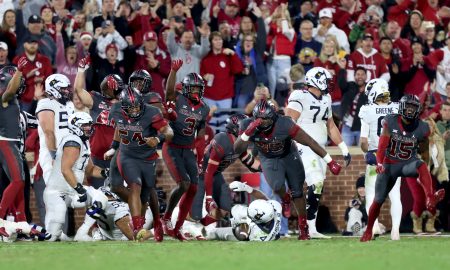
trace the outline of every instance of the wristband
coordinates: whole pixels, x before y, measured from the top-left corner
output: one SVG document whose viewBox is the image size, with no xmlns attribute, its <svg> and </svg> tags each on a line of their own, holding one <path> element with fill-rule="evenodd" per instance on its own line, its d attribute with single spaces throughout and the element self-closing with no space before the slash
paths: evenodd
<svg viewBox="0 0 450 270">
<path fill-rule="evenodd" d="M 157 143 L 163 143 L 165 141 L 166 137 L 164 134 L 159 134 L 155 137 L 157 138 L 159 142 Z"/>
<path fill-rule="evenodd" d="M 331 162 L 332 160 L 331 156 L 327 153 L 328 154 L 323 157 L 324 160 L 327 164 Z"/>
<path fill-rule="evenodd" d="M 343 140 L 342 142 L 338 144 L 338 146 L 340 149 L 343 155 L 345 156 L 349 154 L 349 150 L 345 142 Z"/>
<path fill-rule="evenodd" d="M 115 150 L 117 150 L 118 149 L 120 145 L 119 141 L 113 140 L 113 141 L 110 147 L 111 148 Z"/>
<path fill-rule="evenodd" d="M 241 135 L 241 140 L 244 141 L 248 141 L 250 137 L 251 136 L 249 136 L 244 133 Z"/>
<path fill-rule="evenodd" d="M 49 150 L 51 156 L 54 161 L 56 157 L 56 150 Z"/>
</svg>

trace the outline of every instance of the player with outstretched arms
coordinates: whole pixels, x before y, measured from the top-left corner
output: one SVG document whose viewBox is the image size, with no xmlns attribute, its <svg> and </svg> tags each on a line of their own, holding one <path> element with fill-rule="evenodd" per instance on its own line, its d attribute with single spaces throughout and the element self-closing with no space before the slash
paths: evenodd
<svg viewBox="0 0 450 270">
<path fill-rule="evenodd" d="M 306 215 L 306 203 L 303 194 L 303 186 L 305 178 L 305 171 L 295 142 L 301 143 L 310 147 L 316 154 L 324 159 L 333 174 L 339 174 L 341 166 L 333 160 L 329 154 L 313 139 L 298 126 L 290 117 L 277 114 L 276 109 L 265 100 L 258 101 L 253 110 L 253 117 L 242 121 L 240 128 L 240 135 L 234 144 L 235 152 L 238 154 L 246 151 L 250 143 L 253 143 L 258 152 L 262 170 L 268 183 L 276 194 L 282 198 L 288 197 L 286 190 L 286 182 L 293 200 L 294 205 L 298 215 L 299 236 L 299 240 L 310 240 Z"/>
<path fill-rule="evenodd" d="M 399 104 L 398 114 L 390 114 L 385 117 L 382 122 L 383 127 L 378 145 L 376 156 L 377 165 L 376 166 L 377 177 L 375 187 L 375 197 L 368 214 L 368 224 L 365 232 L 359 241 L 364 242 L 373 240 L 373 228 L 375 220 L 377 219 L 382 205 L 385 199 L 395 184 L 398 177 L 418 177 L 419 181 L 423 188 L 426 196 L 426 209 L 432 213 L 436 213 L 436 204 L 445 197 L 445 191 L 442 189 L 434 193 L 432 179 L 426 162 L 418 158 L 418 151 L 424 160 L 427 160 L 429 155 L 429 144 L 428 137 L 430 133 L 430 129 L 427 123 L 419 119 L 419 115 L 421 110 L 421 104 L 417 96 L 413 95 L 406 95 L 401 98 Z"/>
<path fill-rule="evenodd" d="M 372 79 L 366 84 L 365 93 L 368 97 L 368 104 L 362 106 L 359 112 L 359 116 L 361 120 L 361 128 L 360 143 L 362 151 L 365 153 L 365 158 L 367 165 L 365 177 L 366 204 L 365 207 L 368 214 L 375 195 L 375 184 L 377 176 L 376 169 L 376 153 L 378 145 L 379 137 L 382 131 L 382 121 L 387 114 L 398 114 L 398 103 L 390 101 L 390 94 L 387 81 L 381 79 Z M 391 240 L 400 240 L 399 230 L 402 214 L 402 208 L 400 192 L 400 184 L 401 178 L 397 178 L 395 185 L 389 193 L 389 197 L 391 202 L 391 215 L 392 219 Z M 380 229 L 377 220 L 374 225 L 374 234 L 380 234 Z"/>
<path fill-rule="evenodd" d="M 330 92 L 333 90 L 330 84 L 333 76 L 325 69 L 321 67 L 314 67 L 306 73 L 305 77 L 307 89 L 295 90 L 290 94 L 287 107 L 285 111 L 286 115 L 291 117 L 309 136 L 313 137 L 323 149 L 327 143 L 328 137 L 341 149 L 347 166 L 351 163 L 351 156 L 347 146 L 342 139 L 340 132 L 333 121 Z M 314 152 L 308 145 L 297 144 L 301 158 L 305 167 L 306 182 L 308 187 L 307 191 L 308 217 L 309 232 L 312 238 L 331 238 L 318 232 L 316 228 L 316 220 L 320 199 L 323 192 L 324 181 L 326 177 L 326 165 L 323 159 Z M 283 212 L 285 216 L 289 216 L 290 212 L 288 207 L 291 199 L 287 196 L 282 198 L 283 204 Z"/>
</svg>

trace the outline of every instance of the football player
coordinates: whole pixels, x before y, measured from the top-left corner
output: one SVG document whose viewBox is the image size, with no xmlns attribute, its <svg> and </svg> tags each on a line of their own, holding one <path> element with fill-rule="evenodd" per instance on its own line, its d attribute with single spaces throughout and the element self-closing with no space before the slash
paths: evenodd
<svg viewBox="0 0 450 270">
<path fill-rule="evenodd" d="M 321 67 L 315 67 L 308 71 L 305 76 L 307 89 L 303 90 L 295 90 L 290 94 L 286 111 L 286 115 L 291 117 L 306 133 L 315 139 L 323 149 L 327 143 L 328 136 L 341 150 L 347 166 L 350 164 L 351 158 L 348 148 L 342 138 L 339 130 L 333 121 L 331 103 L 331 97 L 329 93 L 333 90 L 330 84 L 332 80 L 332 75 L 325 69 Z M 323 192 L 324 181 L 326 177 L 326 165 L 323 159 L 312 151 L 311 147 L 301 144 L 297 144 L 302 160 L 305 165 L 306 182 L 308 187 L 307 193 L 308 213 L 308 221 L 309 231 L 312 238 L 331 238 L 318 232 L 316 228 L 316 221 L 320 198 Z M 282 198 L 284 209 L 287 210 L 290 203 L 289 196 Z M 283 211 L 287 217 L 291 211 Z"/>
<path fill-rule="evenodd" d="M 182 92 L 175 91 L 175 81 L 177 72 L 183 64 L 182 59 L 172 60 L 171 72 L 170 72 L 166 89 L 166 95 L 167 101 L 172 101 L 173 107 L 169 109 L 173 109 L 177 114 L 177 118 L 170 120 L 170 125 L 174 132 L 174 136 L 171 142 L 164 143 L 163 148 L 163 158 L 173 179 L 177 182 L 177 186 L 170 197 L 167 209 L 162 219 L 165 233 L 182 241 L 186 239 L 180 230 L 191 208 L 193 200 L 197 190 L 198 176 L 198 165 L 203 158 L 205 146 L 205 128 L 206 122 L 209 112 L 209 108 L 203 100 L 203 95 L 205 83 L 202 77 L 196 73 L 189 73 L 182 81 Z M 175 226 L 172 225 L 171 219 L 172 213 L 179 201 L 180 210 Z M 197 157 L 194 153 L 195 137 L 199 138 L 197 153 Z"/>
<path fill-rule="evenodd" d="M 333 174 L 338 174 L 341 168 L 321 146 L 296 124 L 290 117 L 277 114 L 274 107 L 268 104 L 266 100 L 260 100 L 253 110 L 253 117 L 242 121 L 240 128 L 240 135 L 234 145 L 235 150 L 237 154 L 244 153 L 250 142 L 254 143 L 255 147 L 258 151 L 262 169 L 268 183 L 277 195 L 284 199 L 288 196 L 285 187 L 285 182 L 287 182 L 298 216 L 299 232 L 299 240 L 310 240 L 306 215 L 306 204 L 303 194 L 303 185 L 305 178 L 305 172 L 295 142 L 297 142 L 310 147 L 316 154 L 324 159 Z"/>
<path fill-rule="evenodd" d="M 401 98 L 399 104 L 398 114 L 392 114 L 385 116 L 382 122 L 382 130 L 376 155 L 376 171 L 378 175 L 375 186 L 375 197 L 368 214 L 368 222 L 367 229 L 359 241 L 364 242 L 373 240 L 373 226 L 375 221 L 378 217 L 382 205 L 385 199 L 395 184 L 398 177 L 418 177 L 426 196 L 426 209 L 432 213 L 435 213 L 437 203 L 444 198 L 446 192 L 442 189 L 434 193 L 433 185 L 430 173 L 426 163 L 417 156 L 418 150 L 421 154 L 422 158 L 427 159 L 429 151 L 429 146 L 428 137 L 430 133 L 430 129 L 427 123 L 419 119 L 419 115 L 421 110 L 421 104 L 417 96 L 413 95 L 406 95 Z"/>
<path fill-rule="evenodd" d="M 17 96 L 24 92 L 25 86 L 21 71 L 27 63 L 26 57 L 19 59 L 18 68 L 11 66 L 5 66 L 0 71 L 0 95 L 1 99 L 0 114 L 0 167 L 6 174 L 10 182 L 8 186 L 4 191 L 0 204 L 0 220 L 4 218 L 8 209 L 13 206 L 16 210 L 17 221 L 26 221 L 25 213 L 24 186 L 25 175 L 22 156 L 18 147 L 20 129 L 19 118 L 20 110 Z"/>
<path fill-rule="evenodd" d="M 63 137 L 56 151 L 54 162 L 44 193 L 44 200 L 46 208 L 46 212 L 45 221 L 47 230 L 52 234 L 50 241 L 55 241 L 60 239 L 66 215 L 67 207 L 74 207 L 76 201 L 83 203 L 87 201 L 88 197 L 87 191 L 82 184 L 86 174 L 98 177 L 105 176 L 105 170 L 93 165 L 90 159 L 90 153 L 89 138 L 92 133 L 92 119 L 90 115 L 84 112 L 77 112 L 69 116 L 67 126 L 69 134 Z M 86 205 L 82 203 L 81 207 Z"/>
<path fill-rule="evenodd" d="M 0 238 L 2 242 L 11 243 L 17 240 L 19 234 L 24 234 L 32 238 L 36 237 L 40 241 L 48 240 L 51 238 L 51 234 L 46 231 L 45 229 L 38 225 L 34 224 L 29 224 L 26 222 L 16 222 L 0 219 Z"/>
<path fill-rule="evenodd" d="M 380 79 L 372 79 L 366 84 L 365 93 L 368 97 L 368 104 L 361 107 L 359 114 L 361 121 L 361 129 L 360 142 L 362 151 L 365 153 L 365 158 L 367 165 L 365 177 L 366 203 L 365 207 L 368 214 L 375 195 L 376 169 L 376 158 L 375 154 L 378 146 L 379 136 L 382 130 L 382 121 L 385 116 L 389 114 L 398 114 L 398 103 L 390 102 L 390 94 L 387 81 Z M 399 228 L 402 215 L 402 207 L 400 193 L 400 184 L 401 178 L 397 178 L 396 182 L 389 194 L 391 205 L 392 228 L 391 233 L 391 240 L 400 240 Z M 380 230 L 377 220 L 374 225 L 374 234 L 380 234 Z"/>
<path fill-rule="evenodd" d="M 227 168 L 238 159 L 252 172 L 257 172 L 261 170 L 259 161 L 252 155 L 251 150 L 240 155 L 236 154 L 233 147 L 235 141 L 239 135 L 239 123 L 243 120 L 249 117 L 243 114 L 235 114 L 227 119 L 226 132 L 221 132 L 215 135 L 213 139 L 207 147 L 205 151 L 202 163 L 202 172 L 200 173 L 198 190 L 195 197 L 191 214 L 194 219 L 199 220 L 204 226 L 216 221 L 216 219 L 229 213 L 231 209 L 231 196 L 222 173 Z M 206 192 L 206 198 L 205 207 L 208 215 L 202 218 L 203 201 Z M 217 208 L 222 211 L 216 213 Z"/>
<path fill-rule="evenodd" d="M 44 92 L 46 97 L 38 101 L 36 111 L 36 116 L 39 122 L 38 130 L 40 147 L 39 154 L 39 163 L 43 172 L 43 177 L 46 184 L 48 183 L 55 157 L 57 148 L 60 144 L 63 138 L 69 134 L 68 123 L 68 116 L 74 112 L 74 107 L 72 101 L 72 91 L 70 81 L 65 75 L 59 74 L 51 74 L 45 81 Z"/>
<path fill-rule="evenodd" d="M 113 140 L 115 128 L 109 117 L 112 105 L 118 101 L 118 96 L 125 87 L 123 80 L 118 75 L 114 74 L 107 75 L 102 81 L 100 85 L 100 93 L 96 91 L 89 92 L 85 90 L 85 72 L 89 67 L 91 58 L 87 57 L 80 60 L 78 64 L 78 70 L 74 84 L 75 92 L 78 96 L 83 104 L 90 110 L 90 114 L 94 121 L 94 132 L 91 137 L 90 142 L 92 155 L 91 153 L 92 160 L 94 164 L 103 168 L 109 168 L 110 161 L 105 159 L 104 153 L 109 150 L 111 142 Z M 94 180 L 92 183 L 96 188 L 104 184 Z"/>
<path fill-rule="evenodd" d="M 159 204 L 157 194 L 155 189 L 156 179 L 156 161 L 158 157 L 156 150 L 158 144 L 172 139 L 173 135 L 173 131 L 158 108 L 144 103 L 144 99 L 139 91 L 130 86 L 120 94 L 121 112 L 113 115 L 117 131 L 120 137 L 120 147 L 116 159 L 117 165 L 122 179 L 126 181 L 129 189 L 128 202 L 132 216 L 132 221 L 136 240 L 142 240 L 147 233 L 143 226 L 145 222 L 145 211 L 149 202 L 154 217 L 159 217 Z M 163 240 L 163 230 L 159 219 L 155 219 L 154 225 L 155 233 L 155 240 L 159 242 Z"/>
<path fill-rule="evenodd" d="M 281 224 L 282 208 L 279 202 L 272 200 L 268 200 L 264 194 L 258 190 L 254 189 L 246 184 L 238 181 L 233 181 L 229 186 L 230 189 L 235 192 L 246 192 L 252 195 L 256 200 L 252 201 L 248 207 L 244 205 L 235 205 L 231 210 L 232 215 L 231 222 L 232 227 L 206 229 L 207 233 L 207 240 L 214 240 L 239 241 L 271 241 L 278 240 L 280 236 Z"/>
</svg>

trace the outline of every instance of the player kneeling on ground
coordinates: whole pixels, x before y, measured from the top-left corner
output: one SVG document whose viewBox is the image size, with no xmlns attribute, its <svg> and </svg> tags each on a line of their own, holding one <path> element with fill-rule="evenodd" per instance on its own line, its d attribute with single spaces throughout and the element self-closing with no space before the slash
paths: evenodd
<svg viewBox="0 0 450 270">
<path fill-rule="evenodd" d="M 64 137 L 57 149 L 54 163 L 48 183 L 44 193 L 44 200 L 46 207 L 46 212 L 45 223 L 47 229 L 52 235 L 50 241 L 55 241 L 60 239 L 66 215 L 67 207 L 73 207 L 76 201 L 83 203 L 87 201 L 88 197 L 87 191 L 82 184 L 86 174 L 101 178 L 105 176 L 105 171 L 98 167 L 94 167 L 90 159 L 90 153 L 89 138 L 92 133 L 92 119 L 90 115 L 84 112 L 77 112 L 68 117 L 68 126 L 70 134 Z M 85 203 L 80 206 L 84 207 Z"/>
</svg>

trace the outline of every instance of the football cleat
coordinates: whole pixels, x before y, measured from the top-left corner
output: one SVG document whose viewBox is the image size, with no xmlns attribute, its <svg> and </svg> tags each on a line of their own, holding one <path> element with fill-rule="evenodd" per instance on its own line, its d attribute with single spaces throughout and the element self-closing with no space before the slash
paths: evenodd
<svg viewBox="0 0 450 270">
<path fill-rule="evenodd" d="M 331 239 L 331 237 L 329 236 L 327 236 L 316 231 L 317 232 L 310 233 L 310 238 L 315 239 Z"/>
<path fill-rule="evenodd" d="M 213 198 L 206 198 L 205 206 L 206 210 L 210 216 L 214 216 L 212 212 L 212 211 L 217 209 L 218 207 L 216 203 Z"/>
<path fill-rule="evenodd" d="M 155 226 L 154 229 L 154 240 L 157 242 L 162 242 L 163 240 L 163 235 L 164 233 L 162 225 L 160 224 L 159 226 Z"/>
<path fill-rule="evenodd" d="M 373 240 L 373 238 L 372 231 L 368 230 L 367 229 L 361 238 L 360 237 L 360 242 L 368 242 L 372 240 Z"/>
<path fill-rule="evenodd" d="M 146 240 L 146 237 L 148 240 L 148 234 L 147 230 L 142 228 L 143 229 L 141 229 L 135 233 L 135 240 L 139 242 L 141 242 L 145 240 Z"/>
<path fill-rule="evenodd" d="M 161 221 L 164 234 L 173 237 L 175 237 L 174 228 L 170 219 L 167 219 L 161 218 Z"/>
<path fill-rule="evenodd" d="M 0 227 L 0 236 L 7 237 L 11 236 L 6 232 L 6 231 L 5 227 Z"/>
<path fill-rule="evenodd" d="M 445 196 L 445 190 L 443 189 L 441 189 L 437 191 L 431 196 L 426 199 L 426 207 L 429 212 L 434 212 L 436 207 L 436 204 L 442 200 Z"/>
<path fill-rule="evenodd" d="M 299 222 L 298 229 L 299 227 L 299 233 L 298 240 L 310 240 L 311 238 L 309 234 L 309 230 L 306 217 L 300 217 Z"/>
<path fill-rule="evenodd" d="M 180 241 L 188 241 L 189 239 L 182 233 L 181 229 L 178 229 L 174 231 L 174 238 L 178 239 Z"/>
</svg>

